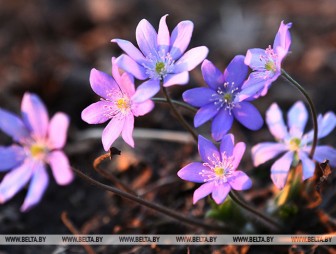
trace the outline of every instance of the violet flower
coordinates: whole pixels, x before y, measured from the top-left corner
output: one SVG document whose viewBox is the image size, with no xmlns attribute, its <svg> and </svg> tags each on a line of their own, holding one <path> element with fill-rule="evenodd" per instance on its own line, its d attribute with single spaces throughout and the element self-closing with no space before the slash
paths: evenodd
<svg viewBox="0 0 336 254">
<path fill-rule="evenodd" d="M 247 75 L 248 68 L 244 63 L 244 56 L 239 55 L 234 58 L 227 67 L 224 74 L 220 71 L 209 61 L 205 60 L 202 65 L 202 73 L 205 81 L 209 87 L 194 88 L 186 91 L 183 94 L 184 101 L 196 107 L 200 107 L 194 118 L 194 126 L 198 127 L 213 118 L 211 134 L 213 138 L 217 141 L 221 140 L 224 135 L 231 129 L 235 117 L 242 125 L 243 125 L 249 129 L 256 130 L 260 128 L 263 124 L 263 119 L 258 111 L 250 102 L 239 99 L 239 94 L 244 91 L 242 85 Z M 249 101 L 254 99 L 250 98 Z"/>
<path fill-rule="evenodd" d="M 255 167 L 283 153 L 282 157 L 275 161 L 271 168 L 271 178 L 275 185 L 280 189 L 284 188 L 291 165 L 296 163 L 301 159 L 303 173 L 302 180 L 312 177 L 315 169 L 315 161 L 322 162 L 327 158 L 331 166 L 336 166 L 336 149 L 326 145 L 317 146 L 312 160 L 308 156 L 310 152 L 313 139 L 313 130 L 304 135 L 304 129 L 307 123 L 308 115 L 306 108 L 302 102 L 298 100 L 290 109 L 287 116 L 288 128 L 285 126 L 281 111 L 276 103 L 272 104 L 266 113 L 266 121 L 270 131 L 278 142 L 266 142 L 255 145 L 252 149 L 252 155 Z M 323 117 L 319 114 L 318 121 L 318 138 L 322 138 L 329 134 L 336 126 L 336 115 L 332 112 L 328 112 Z"/>
<path fill-rule="evenodd" d="M 114 39 L 111 41 L 117 43 L 122 50 L 126 53 L 117 58 L 117 63 L 120 68 L 130 73 L 138 79 L 143 80 L 149 79 L 139 86 L 134 99 L 139 102 L 151 97 L 155 95 L 160 90 L 160 81 L 163 81 L 163 86 L 168 87 L 174 85 L 183 85 L 189 82 L 189 72 L 193 69 L 205 59 L 208 53 L 208 48 L 204 46 L 193 48 L 185 53 L 191 38 L 193 30 L 193 23 L 187 20 L 179 23 L 170 34 L 166 23 L 166 17 L 169 15 L 164 15 L 160 20 L 158 34 L 151 24 L 145 19 L 140 21 L 136 29 L 136 38 L 140 51 L 130 42 L 122 39 Z"/>
<path fill-rule="evenodd" d="M 245 190 L 251 187 L 252 183 L 249 177 L 243 171 L 236 170 L 240 162 L 245 151 L 245 143 L 241 142 L 234 145 L 234 137 L 232 134 L 226 134 L 223 138 L 220 145 L 220 149 L 218 150 L 213 143 L 200 135 L 199 134 L 198 144 L 199 154 L 204 162 L 192 162 L 178 171 L 178 176 L 184 180 L 199 183 L 203 183 L 199 188 L 194 191 L 193 202 L 195 204 L 199 200 L 212 193 L 213 198 L 217 204 L 221 204 L 225 199 L 231 189 L 238 190 Z"/>
<path fill-rule="evenodd" d="M 62 149 L 66 141 L 67 131 L 69 123 L 69 118 L 63 113 L 56 113 L 49 122 L 48 113 L 43 103 L 37 95 L 29 93 L 25 93 L 21 104 L 22 118 L 5 110 L 0 109 L 0 129 L 5 133 L 13 138 L 15 144 L 7 147 L 0 147 L 0 171 L 5 171 L 10 170 L 1 181 L 0 186 L 0 203 L 4 203 L 10 199 L 30 181 L 27 194 L 20 211 L 26 211 L 40 201 L 47 186 L 49 181 L 46 169 L 46 164 L 50 165 L 54 178 L 59 185 L 65 185 L 70 183 L 73 179 L 73 174 L 68 159 L 61 149 Z"/>
<path fill-rule="evenodd" d="M 270 45 L 268 48 L 264 49 L 257 48 L 249 49 L 246 54 L 245 62 L 253 71 L 246 82 L 243 87 L 245 89 L 246 95 L 244 92 L 240 95 L 242 99 L 248 97 L 252 94 L 256 97 L 262 96 L 266 95 L 267 92 L 272 83 L 281 75 L 281 66 L 282 60 L 287 56 L 288 52 L 291 42 L 291 37 L 289 31 L 292 25 L 291 23 L 286 24 L 282 21 L 281 23 L 273 44 L 273 49 Z"/>
<path fill-rule="evenodd" d="M 112 58 L 112 77 L 109 75 L 95 69 L 92 69 L 90 75 L 90 83 L 93 90 L 96 94 L 102 97 L 100 101 L 92 104 L 83 110 L 81 116 L 84 121 L 90 124 L 100 124 L 112 119 L 105 128 L 102 135 L 102 141 L 104 149 L 108 152 L 113 142 L 119 137 L 120 133 L 125 142 L 134 148 L 134 141 L 132 135 L 134 127 L 134 117 L 145 115 L 153 109 L 154 105 L 152 101 L 147 99 L 140 103 L 134 101 L 135 90 L 134 79 L 130 74 L 126 73 L 120 74 L 114 58 Z"/>
</svg>

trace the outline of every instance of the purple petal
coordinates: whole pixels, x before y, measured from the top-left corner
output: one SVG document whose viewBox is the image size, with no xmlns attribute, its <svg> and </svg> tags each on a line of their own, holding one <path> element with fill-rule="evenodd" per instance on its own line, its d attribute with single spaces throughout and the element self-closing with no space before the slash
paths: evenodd
<svg viewBox="0 0 336 254">
<path fill-rule="evenodd" d="M 127 114 L 129 115 L 125 116 L 125 121 L 124 126 L 122 130 L 122 137 L 124 141 L 132 147 L 134 148 L 134 142 L 132 134 L 133 134 L 134 124 L 134 118 L 133 114 Z"/>
<path fill-rule="evenodd" d="M 166 22 L 166 17 L 169 15 L 164 15 L 160 20 L 158 32 L 157 43 L 159 45 L 160 49 L 163 49 L 165 53 L 168 52 L 170 44 L 170 35 Z"/>
<path fill-rule="evenodd" d="M 21 119 L 17 116 L 5 110 L 0 109 L 0 129 L 5 133 L 13 138 L 14 140 L 19 142 L 24 140 L 30 137 L 30 136 L 29 132 Z"/>
<path fill-rule="evenodd" d="M 22 116 L 23 120 L 28 127 L 29 127 L 33 134 L 35 138 L 45 138 L 47 134 L 48 128 L 48 123 L 49 121 L 47 109 L 43 103 L 37 95 L 26 92 L 23 97 L 21 108 Z"/>
<path fill-rule="evenodd" d="M 82 111 L 81 116 L 82 120 L 90 124 L 98 124 L 103 123 L 110 119 L 113 116 L 114 106 L 113 102 L 107 101 L 99 101 L 90 105 Z"/>
<path fill-rule="evenodd" d="M 155 55 L 157 54 L 156 49 L 157 51 L 157 34 L 155 30 L 151 24 L 145 19 L 144 19 L 139 22 L 139 23 L 136 29 L 136 39 L 140 49 L 144 54 L 145 56 L 149 56 L 150 54 Z"/>
<path fill-rule="evenodd" d="M 146 59 L 140 51 L 130 42 L 125 40 L 119 39 L 114 39 L 111 41 L 117 43 L 120 48 L 129 56 L 137 62 L 137 63 L 142 64 L 146 61 Z"/>
<path fill-rule="evenodd" d="M 245 57 L 241 55 L 236 55 L 233 59 L 229 64 L 224 72 L 224 80 L 230 84 L 234 83 L 234 87 L 239 87 L 239 89 L 246 78 L 248 73 L 248 67 L 244 62 Z"/>
<path fill-rule="evenodd" d="M 271 178 L 273 182 L 276 186 L 277 188 L 281 189 L 285 186 L 288 175 L 289 170 L 293 160 L 294 151 L 290 151 L 286 153 L 272 165 L 271 170 Z"/>
<path fill-rule="evenodd" d="M 243 125 L 247 128 L 251 130 L 257 130 L 261 128 L 263 124 L 263 120 L 258 110 L 251 103 L 247 102 L 240 102 L 238 107 L 233 108 L 232 112 L 233 112 L 234 117 Z"/>
<path fill-rule="evenodd" d="M 315 167 L 315 163 L 313 160 L 309 159 L 308 155 L 304 152 L 300 151 L 299 154 L 299 158 L 301 159 L 302 165 L 302 179 L 303 181 L 313 176 L 314 175 Z"/>
<path fill-rule="evenodd" d="M 215 92 L 211 89 L 203 87 L 198 87 L 200 88 L 196 88 L 190 89 L 184 92 L 182 96 L 183 96 L 183 100 L 189 104 L 193 105 L 191 106 L 200 107 L 204 106 L 207 104 L 211 103 L 212 96 Z"/>
<path fill-rule="evenodd" d="M 292 23 L 284 24 L 283 20 L 280 25 L 279 29 L 276 35 L 273 45 L 273 49 L 277 50 L 278 46 L 288 52 L 291 42 L 291 37 L 289 31 L 292 25 Z"/>
<path fill-rule="evenodd" d="M 234 100 L 238 102 L 246 100 L 252 100 L 251 98 L 255 99 L 259 97 L 266 87 L 266 89 L 269 85 L 269 81 L 259 77 L 257 72 L 254 72 L 250 73 L 249 77 L 244 83 L 242 87 L 242 89 L 236 97 Z"/>
<path fill-rule="evenodd" d="M 213 173 L 210 169 L 209 171 L 209 167 L 204 166 L 203 163 L 197 162 L 192 162 L 184 167 L 178 171 L 177 175 L 182 179 L 188 181 L 198 183 L 204 183 L 205 178 L 201 175 L 202 171 L 206 171 L 210 174 Z"/>
<path fill-rule="evenodd" d="M 23 164 L 22 164 L 17 168 L 12 170 L 8 173 L 5 176 L 0 184 L 0 204 L 2 204 L 13 197 L 18 191 L 24 187 L 29 180 L 33 172 L 34 168 L 33 162 L 31 160 L 27 159 L 26 159 Z"/>
<path fill-rule="evenodd" d="M 49 181 L 48 175 L 45 168 L 44 164 L 41 162 L 35 165 L 34 173 L 33 173 L 31 181 L 29 185 L 28 191 L 23 204 L 20 209 L 21 212 L 25 212 L 38 203 L 41 199 L 48 185 Z"/>
<path fill-rule="evenodd" d="M 50 165 L 52 172 L 53 175 L 57 184 L 62 185 L 66 185 L 70 183 L 73 180 L 74 176 L 73 172 L 70 165 L 69 161 L 66 155 L 61 151 L 52 151 L 48 156 L 48 162 Z"/>
<path fill-rule="evenodd" d="M 198 110 L 194 118 L 194 125 L 196 128 L 203 124 L 209 120 L 213 117 L 218 113 L 217 109 L 217 105 L 215 105 L 212 103 L 210 104 L 208 104 Z"/>
<path fill-rule="evenodd" d="M 198 147 L 199 153 L 203 161 L 212 165 L 214 160 L 220 160 L 220 155 L 217 148 L 216 147 L 212 142 L 200 135 L 198 137 Z"/>
<path fill-rule="evenodd" d="M 193 197 L 193 204 L 197 203 L 199 200 L 210 194 L 213 190 L 214 186 L 214 182 L 207 182 L 199 187 L 199 188 L 195 190 Z"/>
<path fill-rule="evenodd" d="M 90 75 L 90 83 L 93 90 L 96 94 L 103 98 L 107 99 L 111 99 L 112 95 L 111 95 L 113 91 L 119 90 L 119 88 L 115 80 L 109 75 L 103 72 L 99 71 L 95 69 L 92 69 Z"/>
<path fill-rule="evenodd" d="M 286 151 L 287 149 L 286 145 L 285 145 L 281 143 L 265 142 L 256 145 L 252 147 L 252 155 L 254 166 L 256 167 L 266 162 L 267 161 L 272 159 L 282 152 Z"/>
<path fill-rule="evenodd" d="M 177 73 L 188 71 L 190 71 L 193 69 L 203 61 L 207 56 L 208 52 L 208 48 L 204 46 L 199 46 L 201 47 L 196 47 L 191 49 L 184 54 L 176 63 L 174 67 L 174 72 Z"/>
<path fill-rule="evenodd" d="M 336 167 L 336 149 L 326 145 L 322 145 L 324 146 L 317 146 L 314 154 L 313 158 L 320 163 L 324 162 L 325 160 L 329 160 L 329 163 L 332 167 Z M 311 148 L 312 147 L 307 147 L 307 149 L 310 153 Z"/>
<path fill-rule="evenodd" d="M 245 190 L 251 188 L 252 184 L 252 182 L 250 178 L 242 171 L 235 171 L 232 176 L 228 179 L 228 182 L 233 189 L 236 190 Z"/>
<path fill-rule="evenodd" d="M 148 113 L 154 108 L 154 104 L 153 101 L 149 100 L 146 101 L 142 103 L 137 103 L 132 105 L 132 111 L 133 115 L 137 117 L 138 116 L 142 116 Z"/>
<path fill-rule="evenodd" d="M 273 103 L 266 112 L 266 122 L 270 131 L 275 138 L 279 140 L 283 140 L 289 135 L 287 131 L 287 127 L 285 126 L 281 110 L 280 109 L 276 103 Z"/>
<path fill-rule="evenodd" d="M 145 68 L 130 57 L 127 55 L 123 54 L 116 59 L 116 63 L 119 67 L 120 68 L 129 73 L 130 73 L 138 79 L 141 80 L 148 78 L 148 74 L 146 72 Z"/>
<path fill-rule="evenodd" d="M 253 70 L 263 69 L 265 66 L 265 61 L 261 59 L 267 59 L 266 51 L 264 49 L 256 48 L 252 48 L 254 49 L 250 49 L 247 51 L 244 63 L 250 67 Z"/>
<path fill-rule="evenodd" d="M 233 121 L 233 117 L 229 112 L 229 111 L 224 109 L 220 109 L 217 115 L 214 117 L 211 128 L 211 132 L 213 139 L 217 141 L 221 140 L 226 133 L 231 129 Z"/>
<path fill-rule="evenodd" d="M 171 49 L 170 52 L 171 57 L 175 60 L 177 59 L 184 53 L 188 46 L 190 42 L 193 30 L 193 24 L 192 22 L 187 20 L 188 21 L 183 21 L 178 24 L 174 29 L 172 32 L 170 40 Z"/>
<path fill-rule="evenodd" d="M 119 114 L 115 117 L 111 119 L 111 120 L 108 124 L 103 131 L 102 137 L 102 141 L 103 145 L 105 151 L 108 151 L 113 143 L 119 136 L 121 133 L 124 126 L 125 120 L 125 118 Z"/>
<path fill-rule="evenodd" d="M 236 144 L 233 151 L 234 161 L 232 163 L 232 168 L 236 169 L 238 166 L 242 158 L 246 148 L 246 146 L 244 142 L 240 142 Z"/>
<path fill-rule="evenodd" d="M 50 144 L 50 148 L 54 149 L 58 149 L 62 148 L 65 144 L 67 137 L 67 132 L 69 124 L 70 121 L 68 116 L 66 114 L 58 112 L 51 118 L 49 126 L 48 137 L 48 143 Z"/>
<path fill-rule="evenodd" d="M 304 102 L 298 101 L 291 107 L 288 113 L 288 126 L 290 131 L 290 135 L 293 136 L 297 137 L 301 137 L 304 131 L 308 118 L 308 113 L 303 103 Z"/>
<path fill-rule="evenodd" d="M 336 124 L 336 117 L 334 113 L 330 111 L 331 112 L 327 112 L 323 117 L 323 119 L 320 115 L 318 118 L 318 137 L 319 139 L 324 137 L 326 136 L 335 128 Z M 307 142 L 311 142 L 313 139 L 314 132 L 313 130 L 309 132 L 306 137 Z"/>
<path fill-rule="evenodd" d="M 13 146 L 5 147 L 1 147 L 0 145 L 0 157 L 1 161 L 0 166 L 0 172 L 8 170 L 16 167 L 22 163 L 26 156 L 26 154 L 23 148 L 19 146 L 15 145 L 11 145 Z"/>
<path fill-rule="evenodd" d="M 210 88 L 216 91 L 217 91 L 218 87 L 223 85 L 225 81 L 224 78 L 224 76 L 220 70 L 210 61 L 206 59 L 203 62 L 201 67 L 203 78 Z"/>
<path fill-rule="evenodd" d="M 188 83 L 189 81 L 189 75 L 188 71 L 184 71 L 186 72 L 183 72 L 175 74 L 167 74 L 164 79 L 163 85 L 164 87 L 168 87 L 174 85 L 184 85 Z"/>
<path fill-rule="evenodd" d="M 227 183 L 222 183 L 224 184 L 219 184 L 214 186 L 213 189 L 212 193 L 212 197 L 214 200 L 218 205 L 224 202 L 224 201 L 231 189 L 230 185 Z"/>
<path fill-rule="evenodd" d="M 132 98 L 131 97 L 132 102 L 139 103 L 143 102 L 149 99 L 158 93 L 160 89 L 160 84 L 159 80 L 157 80 L 149 79 L 141 84 L 137 89 Z"/>
<path fill-rule="evenodd" d="M 231 134 L 226 134 L 222 139 L 220 145 L 220 152 L 222 156 L 223 159 L 224 155 L 227 157 L 229 157 L 233 155 L 234 143 L 234 136 Z"/>
</svg>

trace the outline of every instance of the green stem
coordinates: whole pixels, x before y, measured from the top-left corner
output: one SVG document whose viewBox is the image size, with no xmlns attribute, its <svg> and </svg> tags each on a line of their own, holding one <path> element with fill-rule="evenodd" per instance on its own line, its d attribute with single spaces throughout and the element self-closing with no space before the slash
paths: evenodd
<svg viewBox="0 0 336 254">
<path fill-rule="evenodd" d="M 318 131 L 317 116 L 315 108 L 313 103 L 311 99 L 305 89 L 296 81 L 283 69 L 280 71 L 282 72 L 282 76 L 300 91 L 303 95 L 307 101 L 308 103 L 312 118 L 314 134 L 313 137 L 313 141 L 309 157 L 312 158 L 315 152 L 316 146 L 317 146 L 318 136 Z"/>
<path fill-rule="evenodd" d="M 191 106 L 190 105 L 183 102 L 171 99 L 171 102 L 188 110 L 194 113 L 198 112 L 197 111 L 197 109 Z M 154 102 L 165 103 L 169 103 L 167 99 L 165 98 L 158 97 L 154 97 L 150 99 L 154 101 Z"/>
</svg>

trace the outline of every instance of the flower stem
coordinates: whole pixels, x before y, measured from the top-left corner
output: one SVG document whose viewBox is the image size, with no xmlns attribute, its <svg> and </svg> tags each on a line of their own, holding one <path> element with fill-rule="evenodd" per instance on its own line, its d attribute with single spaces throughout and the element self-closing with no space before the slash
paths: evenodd
<svg viewBox="0 0 336 254">
<path fill-rule="evenodd" d="M 317 116 L 315 108 L 313 103 L 311 99 L 305 89 L 296 81 L 283 69 L 281 69 L 282 73 L 282 76 L 300 91 L 303 95 L 307 101 L 308 103 L 311 114 L 313 125 L 314 134 L 313 137 L 313 141 L 311 149 L 309 156 L 311 158 L 313 157 L 317 145 L 318 135 L 318 131 Z"/>
<path fill-rule="evenodd" d="M 196 142 L 197 142 L 198 138 L 198 136 L 197 134 L 192 127 L 188 124 L 184 118 L 179 112 L 176 108 L 171 98 L 170 97 L 166 88 L 162 86 L 162 90 L 166 98 L 168 103 L 172 109 L 176 117 L 183 126 L 193 137 Z"/>
<path fill-rule="evenodd" d="M 195 113 L 197 112 L 197 109 L 183 102 L 171 99 L 171 102 L 177 105 L 185 108 L 186 109 L 187 109 L 192 112 Z M 154 101 L 154 102 L 169 103 L 167 99 L 166 98 L 154 97 L 150 99 Z"/>
</svg>

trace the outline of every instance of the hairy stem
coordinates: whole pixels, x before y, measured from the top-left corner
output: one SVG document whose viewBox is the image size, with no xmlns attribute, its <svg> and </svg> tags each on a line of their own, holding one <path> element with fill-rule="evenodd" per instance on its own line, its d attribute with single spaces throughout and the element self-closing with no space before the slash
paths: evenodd
<svg viewBox="0 0 336 254">
<path fill-rule="evenodd" d="M 313 157 L 317 145 L 318 135 L 318 131 L 317 116 L 315 108 L 313 103 L 311 99 L 305 89 L 296 81 L 283 69 L 280 71 L 282 72 L 282 76 L 301 92 L 307 101 L 308 103 L 311 114 L 313 125 L 314 134 L 313 137 L 313 141 L 311 149 L 309 156 L 311 158 Z"/>
</svg>

